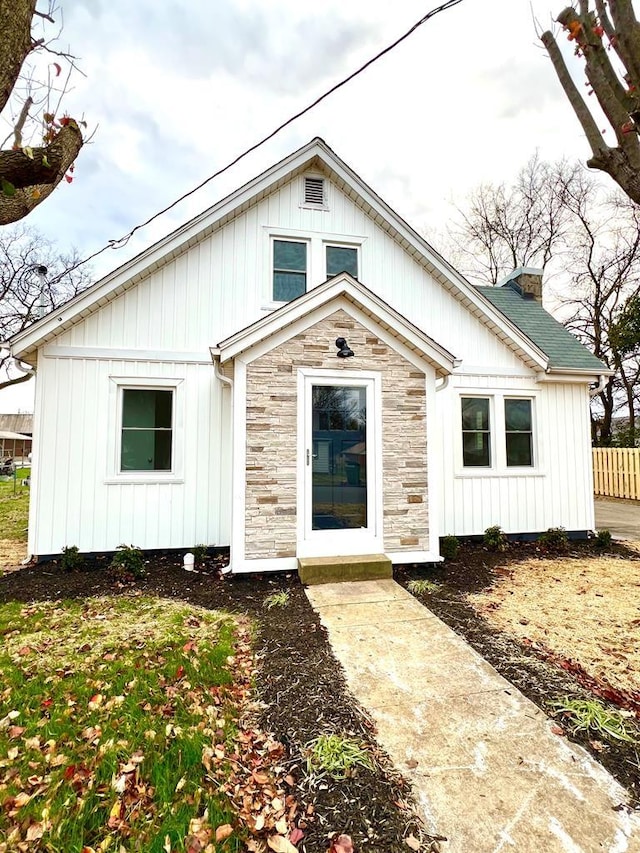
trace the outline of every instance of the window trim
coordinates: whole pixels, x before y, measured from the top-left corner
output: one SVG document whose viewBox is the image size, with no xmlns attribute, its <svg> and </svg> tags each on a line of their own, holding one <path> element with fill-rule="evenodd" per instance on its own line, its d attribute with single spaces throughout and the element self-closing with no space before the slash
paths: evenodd
<svg viewBox="0 0 640 853">
<path fill-rule="evenodd" d="M 495 428 L 494 405 L 492 397 L 486 394 L 461 394 L 459 398 L 460 402 L 459 410 L 460 442 L 461 466 L 464 471 L 486 471 L 494 468 L 495 452 L 494 442 Z M 464 464 L 464 435 L 469 432 L 474 433 L 488 433 L 489 464 L 473 466 Z M 488 406 L 488 430 L 464 430 L 462 422 L 462 402 L 467 399 L 487 400 Z"/>
<path fill-rule="evenodd" d="M 356 251 L 356 267 L 357 267 L 355 279 L 360 281 L 361 275 L 361 244 L 355 244 L 351 242 L 335 240 L 323 240 L 322 245 L 324 269 L 324 279 L 326 280 L 330 277 L 327 268 L 327 250 L 331 248 L 350 249 Z"/>
<path fill-rule="evenodd" d="M 273 243 L 275 239 L 294 242 L 306 242 L 308 246 L 307 253 L 307 292 L 314 287 L 326 281 L 326 259 L 325 244 L 358 249 L 358 266 L 359 280 L 363 281 L 366 272 L 364 266 L 366 258 L 362 250 L 368 238 L 360 235 L 346 235 L 332 232 L 314 231 L 310 229 L 288 228 L 264 225 L 262 227 L 263 237 L 262 252 L 261 287 L 262 298 L 259 309 L 264 312 L 272 312 L 288 302 L 273 300 Z"/>
<path fill-rule="evenodd" d="M 270 294 L 272 302 L 278 305 L 286 304 L 293 300 L 277 300 L 274 293 L 276 268 L 275 265 L 275 243 L 277 242 L 302 244 L 306 246 L 305 259 L 306 263 L 305 274 L 305 288 L 303 293 L 307 293 L 309 284 L 311 260 L 311 241 L 309 238 L 289 237 L 273 234 L 270 240 L 270 268 L 271 290 Z M 281 270 L 281 272 L 291 272 L 301 274 L 296 271 Z"/>
<path fill-rule="evenodd" d="M 110 391 L 111 403 L 109 407 L 108 442 L 107 453 L 108 467 L 105 478 L 106 484 L 135 484 L 184 483 L 184 417 L 183 378 L 149 377 L 122 377 L 110 376 Z M 121 466 L 123 399 L 123 390 L 173 390 L 172 411 L 172 427 L 171 470 L 122 471 Z"/>
<path fill-rule="evenodd" d="M 529 471 L 537 468 L 537 457 L 535 437 L 535 401 L 533 397 L 529 395 L 518 395 L 509 393 L 503 395 L 502 404 L 504 423 L 504 444 L 505 466 L 508 470 Z M 531 465 L 510 465 L 508 461 L 507 450 L 507 434 L 530 434 L 531 458 Z M 507 430 L 506 411 L 506 404 L 508 400 L 525 401 L 530 402 L 531 429 L 527 431 Z"/>
<path fill-rule="evenodd" d="M 454 408 L 454 479 L 506 477 L 537 477 L 546 476 L 539 439 L 540 428 L 538 421 L 539 409 L 537 402 L 539 392 L 527 389 L 494 389 L 457 387 Z M 462 398 L 489 399 L 490 466 L 465 466 L 463 457 L 462 422 Z M 506 424 L 504 403 L 505 399 L 529 400 L 531 404 L 532 466 L 508 466 L 506 455 Z"/>
</svg>

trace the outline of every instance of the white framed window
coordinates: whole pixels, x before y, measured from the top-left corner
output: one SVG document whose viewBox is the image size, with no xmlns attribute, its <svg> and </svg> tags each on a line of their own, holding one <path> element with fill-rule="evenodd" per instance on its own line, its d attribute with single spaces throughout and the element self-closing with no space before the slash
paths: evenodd
<svg viewBox="0 0 640 853">
<path fill-rule="evenodd" d="M 272 298 L 274 302 L 288 302 L 305 293 L 307 288 L 309 257 L 309 250 L 308 241 L 303 240 L 283 239 L 278 237 L 272 240 Z"/>
<path fill-rule="evenodd" d="M 263 246 L 262 297 L 261 310 L 272 311 L 306 292 L 339 272 L 346 271 L 359 278 L 363 275 L 365 236 L 345 235 L 327 232 L 310 232 L 306 230 L 263 225 L 264 242 Z"/>
<path fill-rule="evenodd" d="M 505 438 L 506 467 L 534 467 L 533 417 L 533 399 L 526 397 L 505 397 L 504 402 Z"/>
<path fill-rule="evenodd" d="M 490 397 L 462 396 L 461 401 L 462 448 L 462 463 L 464 468 L 490 468 L 492 464 L 491 439 L 491 401 Z"/>
<path fill-rule="evenodd" d="M 456 467 L 458 476 L 483 476 L 538 475 L 543 474 L 536 447 L 536 425 L 535 392 L 523 394 L 475 390 L 470 393 L 461 392 L 458 413 L 459 435 Z"/>
<path fill-rule="evenodd" d="M 349 273 L 353 278 L 357 279 L 359 266 L 358 259 L 358 247 L 350 245 L 333 243 L 325 243 L 324 246 L 326 278 L 332 277 L 343 272 Z"/>
<path fill-rule="evenodd" d="M 122 388 L 120 452 L 120 472 L 164 471 L 168 473 L 172 470 L 174 423 L 174 388 Z"/>
<path fill-rule="evenodd" d="M 182 379 L 141 377 L 110 377 L 112 402 L 109 419 L 108 460 L 107 482 L 182 482 L 183 452 Z"/>
</svg>

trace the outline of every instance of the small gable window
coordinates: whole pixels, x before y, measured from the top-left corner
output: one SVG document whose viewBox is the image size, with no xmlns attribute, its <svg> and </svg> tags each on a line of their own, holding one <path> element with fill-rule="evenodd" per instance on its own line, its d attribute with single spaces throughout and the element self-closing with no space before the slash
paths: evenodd
<svg viewBox="0 0 640 853">
<path fill-rule="evenodd" d="M 307 282 L 307 243 L 275 239 L 273 243 L 273 300 L 280 302 L 287 302 L 305 293 Z"/>
<path fill-rule="evenodd" d="M 463 449 L 463 466 L 468 467 L 490 467 L 491 463 L 490 448 L 490 398 L 472 397 L 462 397 L 462 427 Z"/>
<path fill-rule="evenodd" d="M 323 178 L 305 177 L 304 180 L 304 192 L 303 190 L 304 205 L 319 207 L 326 207 L 325 188 L 325 183 Z"/>
<path fill-rule="evenodd" d="M 328 278 L 343 272 L 349 273 L 352 277 L 357 279 L 358 275 L 358 252 L 356 248 L 339 246 L 326 246 L 326 274 Z"/>
<path fill-rule="evenodd" d="M 120 471 L 124 472 L 135 471 L 172 471 L 173 399 L 174 393 L 172 389 L 124 388 L 122 392 L 122 422 Z"/>
<path fill-rule="evenodd" d="M 532 405 L 531 399 L 505 399 L 505 423 L 506 457 L 507 466 L 529 467 L 533 465 Z"/>
</svg>

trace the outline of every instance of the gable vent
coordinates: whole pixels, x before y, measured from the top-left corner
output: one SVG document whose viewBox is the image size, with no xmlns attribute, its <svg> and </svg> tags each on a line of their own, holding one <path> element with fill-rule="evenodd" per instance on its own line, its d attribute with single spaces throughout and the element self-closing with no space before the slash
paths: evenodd
<svg viewBox="0 0 640 853">
<path fill-rule="evenodd" d="M 304 177 L 304 203 L 312 205 L 321 206 L 325 205 L 324 188 L 324 180 L 320 178 Z"/>
</svg>

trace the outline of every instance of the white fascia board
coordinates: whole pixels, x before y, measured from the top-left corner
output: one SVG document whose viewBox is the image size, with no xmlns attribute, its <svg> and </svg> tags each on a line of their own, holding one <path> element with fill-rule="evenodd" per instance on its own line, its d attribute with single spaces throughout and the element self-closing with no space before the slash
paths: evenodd
<svg viewBox="0 0 640 853">
<path fill-rule="evenodd" d="M 601 370 L 552 368 L 542 373 L 538 373 L 536 377 L 538 382 L 576 382 L 583 381 L 587 382 L 598 381 L 601 376 L 609 377 L 615 375 L 615 371 L 607 368 Z"/>
<path fill-rule="evenodd" d="M 163 260 L 179 254 L 194 239 L 204 239 L 217 223 L 235 213 L 239 213 L 243 205 L 280 180 L 291 176 L 316 156 L 322 156 L 325 149 L 314 139 L 226 197 L 104 277 L 87 290 L 6 342 L 16 357 L 35 348 L 49 337 L 68 328 L 78 316 L 84 316 L 97 306 L 122 292 L 148 274 Z"/>
<path fill-rule="evenodd" d="M 314 288 L 294 301 L 285 305 L 243 330 L 218 344 L 221 362 L 225 362 L 249 350 L 257 344 L 324 305 L 343 296 L 370 315 L 375 322 L 387 327 L 424 355 L 442 371 L 446 373 L 452 372 L 458 362 L 453 355 L 392 309 L 385 303 L 348 275 L 344 274 Z"/>
</svg>

